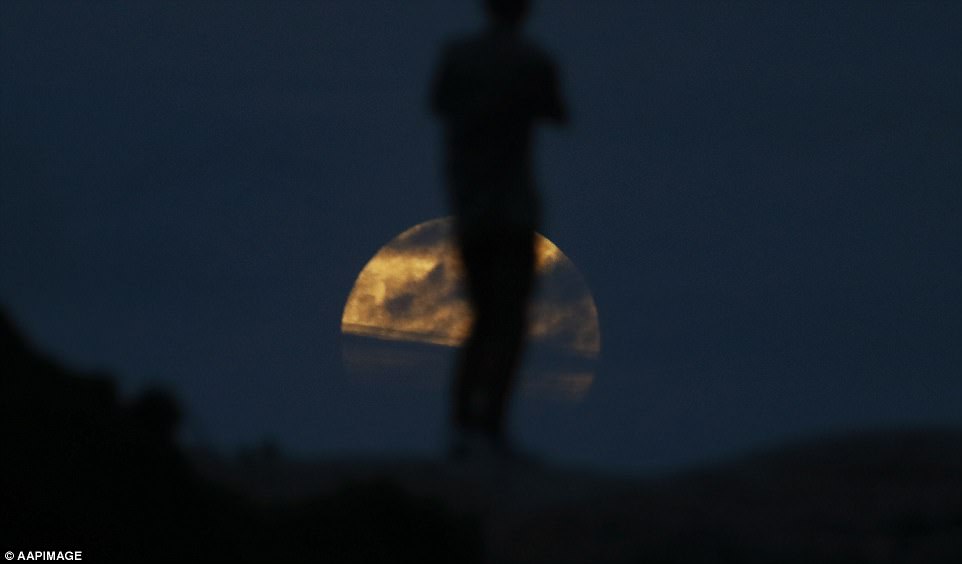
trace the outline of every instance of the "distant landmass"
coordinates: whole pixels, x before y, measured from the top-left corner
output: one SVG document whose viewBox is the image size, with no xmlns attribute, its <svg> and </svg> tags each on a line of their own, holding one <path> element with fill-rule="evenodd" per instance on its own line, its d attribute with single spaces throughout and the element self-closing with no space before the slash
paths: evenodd
<svg viewBox="0 0 962 564">
<path fill-rule="evenodd" d="M 438 459 L 396 458 L 293 459 L 270 445 L 230 454 L 186 450 L 176 443 L 181 408 L 171 394 L 153 389 L 130 401 L 121 401 L 109 376 L 76 373 L 34 349 L 4 312 L 0 310 L 0 425 L 0 550 L 82 550 L 86 562 L 234 561 L 244 562 L 669 563 L 962 563 L 962 429 L 881 430 L 852 436 L 814 438 L 707 467 L 652 477 L 626 477 L 550 464 L 458 463 Z"/>
</svg>

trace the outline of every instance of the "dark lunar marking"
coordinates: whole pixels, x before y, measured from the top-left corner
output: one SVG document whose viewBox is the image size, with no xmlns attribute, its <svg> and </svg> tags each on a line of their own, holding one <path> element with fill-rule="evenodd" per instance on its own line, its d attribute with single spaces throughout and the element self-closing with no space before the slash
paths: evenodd
<svg viewBox="0 0 962 564">
<path fill-rule="evenodd" d="M 406 233 L 393 242 L 391 246 L 392 250 L 399 253 L 433 249 L 448 238 L 450 230 L 446 221 L 433 221 L 412 229 L 410 233 Z"/>
<path fill-rule="evenodd" d="M 414 295 L 410 293 L 404 293 L 402 295 L 388 299 L 385 303 L 384 308 L 393 316 L 402 317 L 407 316 L 410 312 L 415 299 Z"/>
</svg>

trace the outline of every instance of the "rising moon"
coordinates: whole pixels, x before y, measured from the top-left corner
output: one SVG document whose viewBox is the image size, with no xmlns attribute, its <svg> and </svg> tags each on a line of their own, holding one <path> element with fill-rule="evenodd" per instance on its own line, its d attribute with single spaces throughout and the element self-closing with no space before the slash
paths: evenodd
<svg viewBox="0 0 962 564">
<path fill-rule="evenodd" d="M 463 270 L 452 239 L 453 223 L 452 218 L 438 218 L 416 225 L 397 236 L 381 248 L 361 270 L 347 299 L 341 319 L 341 333 L 345 337 L 344 360 L 349 373 L 370 377 L 374 372 L 389 377 L 407 372 L 423 379 L 426 373 L 443 371 L 444 362 L 430 360 L 462 344 L 470 332 L 472 315 L 465 296 Z M 600 354 L 601 342 L 597 310 L 592 296 L 579 271 L 557 246 L 539 233 L 536 237 L 536 288 L 529 307 L 528 349 L 521 383 L 522 391 L 546 394 L 570 400 L 583 399 L 594 378 L 594 362 Z"/>
</svg>

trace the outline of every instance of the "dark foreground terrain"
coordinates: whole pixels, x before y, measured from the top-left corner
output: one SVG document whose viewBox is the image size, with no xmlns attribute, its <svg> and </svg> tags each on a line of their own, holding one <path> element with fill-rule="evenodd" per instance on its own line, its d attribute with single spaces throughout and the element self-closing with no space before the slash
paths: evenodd
<svg viewBox="0 0 962 564">
<path fill-rule="evenodd" d="M 110 378 L 71 372 L 33 350 L 6 315 L 0 316 L 0 550 L 82 550 L 85 562 L 229 561 L 234 562 L 472 562 L 827 563 L 962 563 L 962 429 L 879 432 L 798 443 L 717 466 L 666 477 L 627 479 L 556 467 L 459 464 L 427 460 L 371 459 L 296 462 L 269 450 L 238 457 L 186 452 L 174 443 L 180 416 L 176 402 L 162 391 L 147 392 L 131 402 L 120 401 Z"/>
</svg>

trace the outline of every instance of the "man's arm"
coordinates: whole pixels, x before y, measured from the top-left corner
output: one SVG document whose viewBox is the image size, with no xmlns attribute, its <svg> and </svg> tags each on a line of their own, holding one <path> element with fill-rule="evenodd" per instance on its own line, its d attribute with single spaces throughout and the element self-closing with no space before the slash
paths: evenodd
<svg viewBox="0 0 962 564">
<path fill-rule="evenodd" d="M 544 118 L 557 124 L 566 124 L 568 121 L 568 112 L 561 93 L 560 81 L 557 69 L 554 64 L 546 60 L 541 66 L 541 81 L 542 85 L 538 111 L 540 117 Z"/>
</svg>

